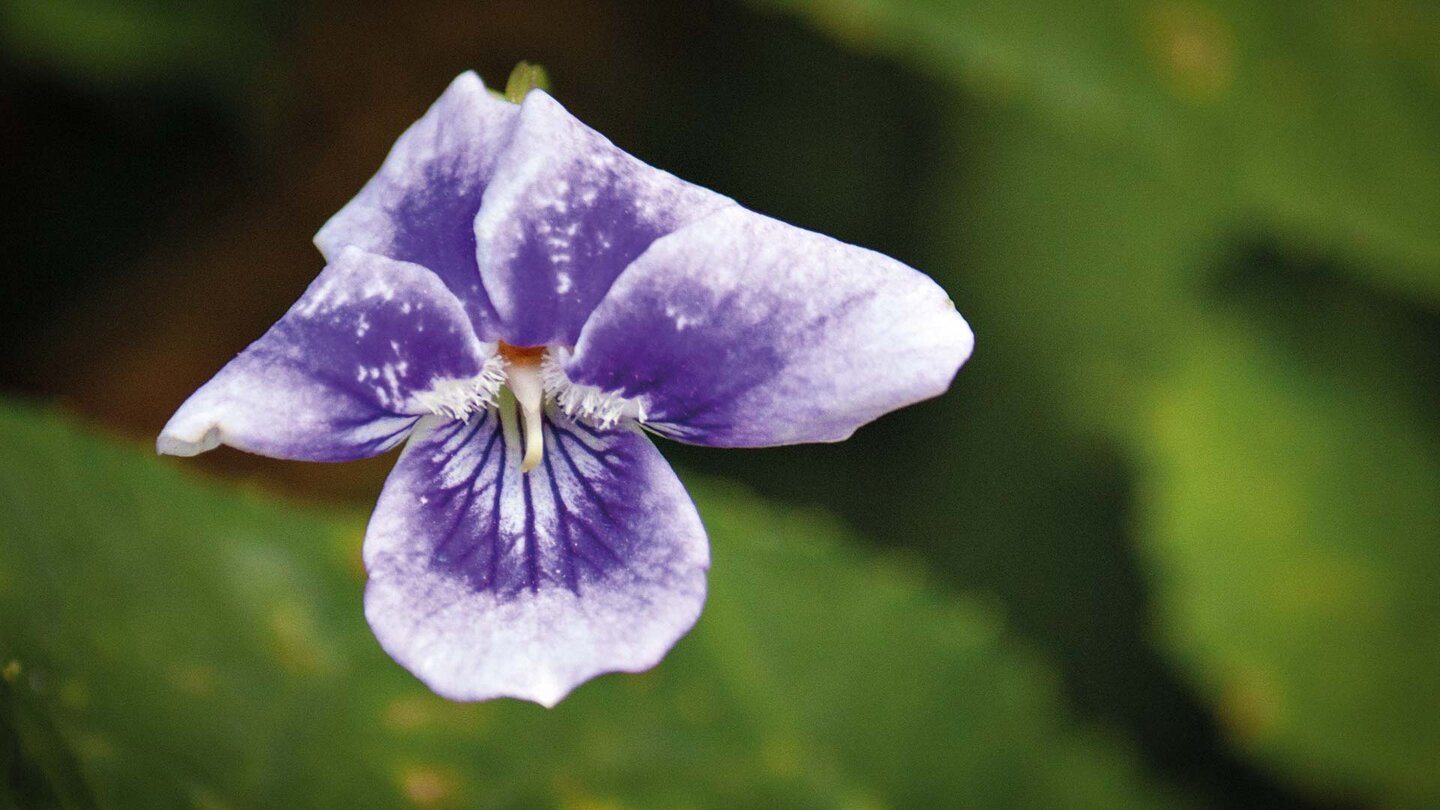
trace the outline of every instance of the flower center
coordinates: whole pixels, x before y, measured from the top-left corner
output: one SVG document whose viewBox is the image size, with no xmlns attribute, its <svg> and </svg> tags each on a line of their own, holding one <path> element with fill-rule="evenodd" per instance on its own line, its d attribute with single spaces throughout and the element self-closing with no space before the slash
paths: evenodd
<svg viewBox="0 0 1440 810">
<path fill-rule="evenodd" d="M 499 340 L 498 345 L 498 353 L 512 364 L 540 364 L 547 348 L 543 346 L 525 347 L 515 346 Z"/>
<path fill-rule="evenodd" d="M 519 438 L 523 448 L 521 471 L 528 472 L 540 463 L 544 453 L 542 415 L 547 399 L 569 418 L 602 430 L 608 430 L 627 420 L 643 423 L 646 419 L 645 402 L 638 398 L 630 398 L 589 385 L 573 383 L 564 370 L 572 350 L 562 346 L 515 346 L 499 340 L 495 351 L 479 374 L 472 378 L 434 380 L 430 390 L 414 394 L 414 403 L 435 415 L 462 421 L 483 410 L 496 409 L 508 442 Z"/>
<path fill-rule="evenodd" d="M 545 347 L 516 347 L 501 341 L 498 345 L 499 354 L 506 360 L 506 385 L 513 395 L 518 406 L 523 430 L 524 452 L 520 467 L 522 474 L 529 471 L 538 465 L 543 456 L 543 436 L 541 410 L 544 397 L 544 387 L 541 374 L 541 364 L 546 351 Z"/>
</svg>

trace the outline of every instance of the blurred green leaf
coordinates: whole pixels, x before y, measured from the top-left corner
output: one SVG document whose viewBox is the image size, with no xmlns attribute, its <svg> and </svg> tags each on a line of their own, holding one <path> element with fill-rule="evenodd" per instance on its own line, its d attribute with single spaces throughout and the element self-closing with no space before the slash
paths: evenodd
<svg viewBox="0 0 1440 810">
<path fill-rule="evenodd" d="M 226 95 L 242 94 L 259 75 L 276 39 L 284 29 L 288 13 L 283 5 L 267 0 L 261 2 L 166 0 L 0 0 L 0 41 L 11 59 L 57 72 L 73 80 L 100 86 L 120 86 L 144 83 L 199 86 Z"/>
<path fill-rule="evenodd" d="M 57 808 L 91 808 L 96 806 L 86 789 L 76 762 L 46 716 L 36 716 L 29 706 L 24 706 L 10 697 L 23 672 L 20 666 L 6 663 L 0 670 L 0 808 L 30 810 Z"/>
<path fill-rule="evenodd" d="M 380 653 L 361 618 L 358 550 L 364 522 L 356 516 L 316 514 L 191 482 L 144 452 L 88 437 L 60 419 L 8 406 L 0 412 L 0 662 L 8 667 L 1 718 L 21 712 L 44 718 L 78 764 L 78 778 L 50 766 L 51 780 L 84 779 L 63 788 L 107 806 L 600 806 L 1045 806 L 1092 807 L 1154 806 L 1160 799 L 1115 744 L 1075 730 L 1065 716 L 1050 674 L 1018 649 L 987 610 L 938 592 L 913 570 L 860 555 L 837 526 L 814 514 L 787 515 L 729 488 L 703 483 L 695 489 L 716 547 L 711 600 L 699 626 L 654 673 L 599 678 L 550 711 L 523 703 L 450 704 L 433 696 Z M 52 751 L 51 742 L 17 726 L 21 754 Z"/>
<path fill-rule="evenodd" d="M 1440 129 L 1440 7 L 1419 0 L 1325 3 L 1253 3 L 1240 0 L 1165 0 L 1056 5 L 1035 1 L 999 3 L 982 0 L 764 0 L 764 4 L 794 10 L 856 47 L 885 51 L 962 85 L 985 100 L 1022 102 L 1063 132 L 1103 138 L 1143 156 L 1153 170 L 1193 181 L 1193 167 L 1225 196 L 1224 223 L 1266 227 L 1289 241 L 1340 256 L 1360 275 L 1436 304 L 1440 302 L 1440 155 L 1434 136 Z"/>
<path fill-rule="evenodd" d="M 1001 372 L 1011 379 L 1025 375 L 1086 431 L 1123 430 L 1142 403 L 1152 377 L 1166 370 L 1190 323 L 1203 315 L 1197 293 L 1205 289 L 1217 238 L 1220 203 L 1199 172 L 1183 181 L 1152 172 L 1142 156 L 1104 139 L 1065 134 L 1037 125 L 1033 115 L 1013 110 L 966 110 L 956 164 L 941 168 L 952 180 L 934 209 L 934 230 L 955 235 L 940 244 L 948 250 L 927 266 L 939 275 L 977 331 L 977 354 L 995 352 L 1004 363 Z"/>
<path fill-rule="evenodd" d="M 1440 799 L 1440 688 L 1440 601 L 1434 597 L 1440 532 L 1440 452 L 1433 407 L 1433 334 L 1406 322 L 1405 309 L 1357 285 L 1345 287 L 1283 267 L 1264 267 L 1219 238 L 1216 197 L 1204 181 L 1174 182 L 1106 139 L 1059 133 L 1023 113 L 995 110 L 967 115 L 963 148 L 946 205 L 936 206 L 936 230 L 961 234 L 949 245 L 953 294 L 976 328 L 980 350 L 1011 391 L 1027 385 L 1040 402 L 1057 402 L 1072 434 L 1105 436 L 1132 460 L 1143 497 L 1135 535 L 1149 566 L 1166 649 L 1176 656 L 1247 752 L 1297 784 L 1403 805 L 1425 806 Z M 1290 293 L 1264 306 L 1240 305 L 1233 298 L 1267 285 Z"/>
<path fill-rule="evenodd" d="M 1394 343 L 1374 339 L 1392 326 L 1373 317 L 1313 312 L 1299 334 L 1287 337 L 1257 328 L 1254 318 L 1221 317 L 1192 335 L 1187 354 L 1156 393 L 1151 417 L 1142 426 L 1146 459 L 1140 519 L 1164 598 L 1160 618 L 1164 641 L 1196 675 L 1240 744 L 1310 785 L 1363 791 L 1390 806 L 1434 807 L 1440 800 L 1440 569 L 1440 443 L 1422 406 L 1406 393 L 1408 382 L 1392 366 Z"/>
</svg>

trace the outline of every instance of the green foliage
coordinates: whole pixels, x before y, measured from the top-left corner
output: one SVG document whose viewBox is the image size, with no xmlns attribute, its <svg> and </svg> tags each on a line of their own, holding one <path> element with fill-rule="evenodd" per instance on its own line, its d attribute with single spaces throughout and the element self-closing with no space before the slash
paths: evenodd
<svg viewBox="0 0 1440 810">
<path fill-rule="evenodd" d="M 962 308 L 973 312 L 977 335 L 983 335 L 1008 368 L 1024 368 L 1043 380 L 1075 423 L 1123 431 L 1141 405 L 1151 377 L 1163 371 L 1184 341 L 1189 325 L 1204 318 L 1206 274 L 1219 233 L 1216 202 L 1199 180 L 1184 183 L 1151 171 L 1142 157 L 1103 140 L 1057 133 L 1037 125 L 1031 116 L 1003 111 L 967 112 L 964 152 L 969 158 L 946 167 L 956 179 L 935 211 L 934 227 L 960 233 L 954 254 L 940 257 L 935 265 L 952 274 Z"/>
<path fill-rule="evenodd" d="M 226 95 L 242 94 L 258 78 L 276 35 L 283 29 L 287 13 L 283 4 L 268 1 L 243 3 L 232 0 L 193 2 L 186 0 L 0 0 L 0 40 L 11 59 L 52 71 L 79 82 L 102 86 L 123 86 L 143 83 L 202 87 Z"/>
<path fill-rule="evenodd" d="M 1056 5 L 1037 1 L 997 3 L 974 0 L 764 0 L 767 5 L 795 9 L 856 47 L 886 50 L 992 101 L 1019 102 L 1061 130 L 1103 138 L 1146 159 L 1154 170 L 1190 183 L 1200 176 L 1224 201 L 1223 217 L 1264 227 L 1292 242 L 1344 256 L 1354 271 L 1375 282 L 1440 303 L 1440 155 L 1433 143 L 1440 122 L 1440 8 L 1423 0 L 1322 3 L 1256 3 L 1239 0 L 1161 0 L 1147 3 L 1111 2 Z"/>
<path fill-rule="evenodd" d="M 1292 337 L 1264 332 L 1245 320 L 1217 321 L 1194 335 L 1186 355 L 1156 392 L 1153 415 L 1143 429 L 1150 454 L 1140 516 L 1165 593 L 1165 643 L 1196 671 L 1238 742 L 1313 784 L 1334 789 L 1360 787 L 1396 806 L 1431 807 L 1440 797 L 1440 606 L 1435 583 L 1440 580 L 1440 444 L 1402 380 L 1385 364 L 1384 343 L 1369 337 L 1395 328 L 1376 318 L 1347 313 Z"/>
<path fill-rule="evenodd" d="M 80 433 L 65 421 L 26 408 L 0 408 L 0 758 L 8 791 L 21 806 L 89 807 L 516 806 L 1053 806 L 1154 806 L 1159 799 L 1113 744 L 1075 731 L 1062 714 L 1051 676 L 1015 646 L 989 612 L 938 591 L 902 565 L 862 557 L 839 528 L 814 515 L 787 515 L 737 491 L 702 483 L 696 490 L 715 548 L 711 602 L 697 629 L 652 674 L 602 677 L 549 711 L 523 703 L 449 704 L 433 696 L 380 653 L 361 618 L 358 550 L 364 522 L 356 515 L 320 515 L 184 480 L 171 465 Z"/>
<path fill-rule="evenodd" d="M 976 363 L 1061 413 L 1071 438 L 1100 436 L 1122 450 L 1137 477 L 1132 531 L 1149 566 L 1160 645 L 1179 662 L 1241 749 L 1302 788 L 1406 807 L 1440 803 L 1440 604 L 1434 586 L 1440 567 L 1440 427 L 1434 416 L 1433 328 L 1412 325 L 1433 318 L 1440 300 L 1440 157 L 1432 138 L 1440 115 L 1440 34 L 1433 7 L 1413 2 L 1354 4 L 1117 3 L 1058 9 L 1053 4 L 851 0 L 792 5 L 849 43 L 888 51 L 967 89 L 971 102 L 955 115 L 959 156 L 936 170 L 951 179 L 932 206 L 928 268 L 949 286 L 979 335 Z M 1256 244 L 1329 261 L 1324 274 L 1257 259 Z M 992 415 L 974 434 L 1002 431 L 1021 417 Z"/>
</svg>

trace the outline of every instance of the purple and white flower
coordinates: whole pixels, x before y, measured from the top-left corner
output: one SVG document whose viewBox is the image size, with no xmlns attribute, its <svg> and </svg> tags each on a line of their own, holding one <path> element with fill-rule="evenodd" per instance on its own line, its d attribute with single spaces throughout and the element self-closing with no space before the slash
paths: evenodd
<svg viewBox="0 0 1440 810">
<path fill-rule="evenodd" d="M 277 458 L 335 461 L 370 457 L 407 442 L 375 508 L 364 542 L 366 616 L 384 649 L 438 693 L 460 701 L 512 696 L 550 705 L 597 673 L 649 669 L 696 622 L 704 600 L 709 556 L 704 527 L 687 493 L 644 432 L 705 446 L 748 447 L 840 440 L 887 411 L 942 393 L 973 348 L 971 332 L 943 291 L 920 273 L 888 257 L 779 222 L 638 161 L 574 118 L 549 95 L 533 90 L 518 105 L 491 95 L 474 73 L 466 73 L 399 139 L 377 175 L 315 237 L 327 267 L 283 318 L 186 401 L 157 438 L 160 453 L 189 456 L 223 444 Z"/>
</svg>

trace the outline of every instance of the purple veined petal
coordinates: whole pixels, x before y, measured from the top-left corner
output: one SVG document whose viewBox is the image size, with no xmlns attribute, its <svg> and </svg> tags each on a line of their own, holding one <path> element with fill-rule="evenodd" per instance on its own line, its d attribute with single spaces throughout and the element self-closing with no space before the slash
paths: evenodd
<svg viewBox="0 0 1440 810">
<path fill-rule="evenodd" d="M 496 168 L 475 223 L 481 276 L 503 326 L 504 340 L 517 346 L 573 345 L 583 323 L 619 273 L 657 238 L 717 209 L 734 204 L 731 200 L 647 165 L 624 152 L 569 114 L 559 103 L 541 91 L 526 95 L 512 141 Z"/>
<path fill-rule="evenodd" d="M 860 426 L 893 409 L 943 393 L 973 348 L 973 335 L 944 292 L 927 277 L 893 259 L 737 207 L 723 210 L 657 241 L 622 274 L 586 324 L 564 370 L 571 381 L 640 402 L 647 428 L 686 442 L 717 446 L 763 446 L 844 439 Z"/>
<path fill-rule="evenodd" d="M 183 403 L 157 439 L 157 451 L 166 454 L 192 456 L 223 443 L 250 452 L 281 458 L 326 461 L 348 460 L 376 455 L 402 441 L 418 418 L 435 410 L 424 403 L 454 390 L 486 381 L 488 349 L 477 340 L 459 300 L 427 269 L 348 248 L 331 263 L 280 320 Z"/>
<path fill-rule="evenodd" d="M 329 261 L 347 246 L 357 246 L 369 252 L 424 266 L 434 272 L 463 303 L 482 339 L 493 340 L 494 316 L 477 268 L 473 221 L 500 154 L 509 142 L 520 107 L 492 96 L 474 72 L 467 72 L 457 77 L 429 110 L 398 139 L 379 171 L 352 200 L 317 232 L 315 243 Z"/>
<path fill-rule="evenodd" d="M 545 418 L 543 463 L 528 473 L 520 474 L 518 436 L 508 440 L 491 410 L 466 422 L 422 423 L 387 481 L 367 531 L 363 552 L 369 576 L 365 597 L 366 615 L 382 647 L 439 695 L 460 701 L 512 697 L 552 706 L 579 684 L 601 673 L 649 669 L 696 622 L 704 600 L 709 547 L 697 512 L 676 476 L 646 437 L 634 430 L 594 432 L 553 412 Z"/>
</svg>

